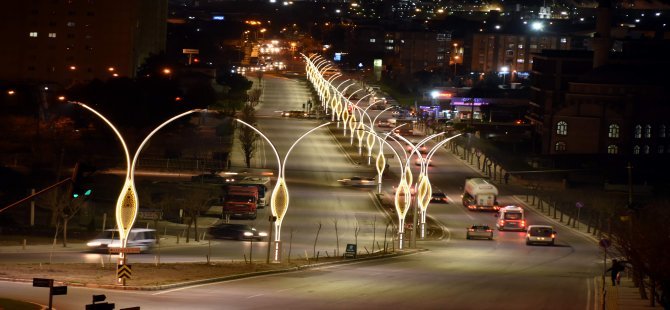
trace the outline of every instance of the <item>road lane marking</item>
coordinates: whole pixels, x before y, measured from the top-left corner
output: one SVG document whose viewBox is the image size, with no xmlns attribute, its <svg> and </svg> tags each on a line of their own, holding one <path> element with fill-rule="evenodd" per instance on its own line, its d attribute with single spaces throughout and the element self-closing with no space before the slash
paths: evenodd
<svg viewBox="0 0 670 310">
<path fill-rule="evenodd" d="M 248 299 L 261 296 L 266 295 L 264 294 L 255 294 L 257 295 L 253 295 L 246 297 Z"/>
</svg>

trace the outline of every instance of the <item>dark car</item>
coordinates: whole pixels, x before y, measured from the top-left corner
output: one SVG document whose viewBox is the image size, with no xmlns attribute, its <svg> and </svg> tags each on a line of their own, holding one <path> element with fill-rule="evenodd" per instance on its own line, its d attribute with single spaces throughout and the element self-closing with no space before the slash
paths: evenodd
<svg viewBox="0 0 670 310">
<path fill-rule="evenodd" d="M 249 225 L 243 224 L 221 223 L 209 228 L 208 232 L 213 238 L 222 239 L 250 240 L 249 239 L 261 240 L 267 236 L 267 232 L 259 232 L 254 228 Z"/>
<path fill-rule="evenodd" d="M 432 194 L 431 198 L 431 202 L 442 203 L 448 203 L 448 199 L 447 195 L 443 192 L 439 191 L 433 191 Z"/>
</svg>

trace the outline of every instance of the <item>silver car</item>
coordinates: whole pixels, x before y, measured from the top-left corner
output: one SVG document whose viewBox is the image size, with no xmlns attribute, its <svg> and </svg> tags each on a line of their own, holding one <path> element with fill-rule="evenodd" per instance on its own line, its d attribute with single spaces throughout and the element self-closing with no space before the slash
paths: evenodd
<svg viewBox="0 0 670 310">
<path fill-rule="evenodd" d="M 342 185 L 351 186 L 375 186 L 377 183 L 375 178 L 373 177 L 368 177 L 355 176 L 346 179 L 342 179 L 338 180 Z"/>
<path fill-rule="evenodd" d="M 483 225 L 479 224 L 480 225 L 472 225 L 468 227 L 467 228 L 466 235 L 466 239 L 471 239 L 480 238 L 491 240 L 493 239 L 493 229 L 487 225 Z"/>
<path fill-rule="evenodd" d="M 134 228 L 130 230 L 127 239 L 127 248 L 138 248 L 142 252 L 149 250 L 156 245 L 156 229 Z M 99 234 L 96 238 L 87 242 L 88 250 L 96 252 L 109 252 L 111 248 L 121 248 L 121 243 L 119 237 L 119 233 L 117 229 L 107 229 Z"/>
</svg>

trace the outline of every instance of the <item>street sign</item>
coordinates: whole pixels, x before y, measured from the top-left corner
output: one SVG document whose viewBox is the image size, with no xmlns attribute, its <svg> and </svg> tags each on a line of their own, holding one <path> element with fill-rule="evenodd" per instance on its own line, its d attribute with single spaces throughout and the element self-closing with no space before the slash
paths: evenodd
<svg viewBox="0 0 670 310">
<path fill-rule="evenodd" d="M 140 209 L 138 212 L 138 216 L 140 219 L 149 220 L 160 220 L 162 217 L 162 212 L 159 210 L 152 210 L 150 209 L 146 210 Z"/>
<path fill-rule="evenodd" d="M 599 245 L 604 248 L 606 249 L 611 246 L 611 243 L 609 239 L 602 239 L 599 241 Z"/>
<path fill-rule="evenodd" d="M 184 54 L 199 54 L 199 49 L 183 49 L 182 52 Z"/>
<path fill-rule="evenodd" d="M 141 251 L 141 249 L 137 247 L 132 247 L 134 248 L 110 248 L 108 249 L 110 254 L 126 253 L 129 254 L 139 254 Z"/>
<path fill-rule="evenodd" d="M 345 252 L 345 257 L 351 257 L 356 258 L 357 246 L 356 244 L 347 244 Z"/>
<path fill-rule="evenodd" d="M 33 287 L 52 287 L 53 285 L 53 279 L 39 278 L 33 278 Z"/>
<path fill-rule="evenodd" d="M 117 278 L 122 279 L 130 279 L 131 277 L 132 272 L 131 269 L 131 265 L 118 265 L 117 272 Z"/>
<path fill-rule="evenodd" d="M 55 286 L 51 287 L 51 294 L 54 295 L 67 295 L 67 286 Z"/>
</svg>

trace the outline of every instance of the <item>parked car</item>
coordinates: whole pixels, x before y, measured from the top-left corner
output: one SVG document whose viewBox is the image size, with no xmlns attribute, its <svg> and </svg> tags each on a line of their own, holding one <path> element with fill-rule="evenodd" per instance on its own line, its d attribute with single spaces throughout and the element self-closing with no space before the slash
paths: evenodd
<svg viewBox="0 0 670 310">
<path fill-rule="evenodd" d="M 448 203 L 448 198 L 446 194 L 444 192 L 438 191 L 433 190 L 432 193 L 431 202 L 442 203 Z"/>
<path fill-rule="evenodd" d="M 253 239 L 256 240 L 261 240 L 267 236 L 267 232 L 258 232 L 255 228 L 245 224 L 219 223 L 209 228 L 208 232 L 213 238 L 224 239 L 247 240 Z"/>
<path fill-rule="evenodd" d="M 374 186 L 378 183 L 376 183 L 376 179 L 374 177 L 370 177 L 352 176 L 354 177 L 337 180 L 343 185 L 352 186 Z"/>
<path fill-rule="evenodd" d="M 149 250 L 156 244 L 156 233 L 155 229 L 134 228 L 129 231 L 126 247 L 131 248 L 140 248 L 141 253 L 142 252 Z M 86 243 L 89 250 L 97 252 L 108 252 L 110 248 L 117 248 L 121 247 L 118 229 L 107 229 L 101 233 L 95 238 Z"/>
<path fill-rule="evenodd" d="M 537 244 L 541 244 L 554 245 L 555 243 L 556 232 L 552 226 L 548 225 L 529 225 L 526 231 L 526 245 Z"/>
<path fill-rule="evenodd" d="M 493 229 L 487 225 L 477 224 L 476 225 L 472 225 L 468 227 L 467 228 L 466 235 L 466 239 L 482 238 L 490 240 L 494 239 L 493 238 Z"/>
</svg>

